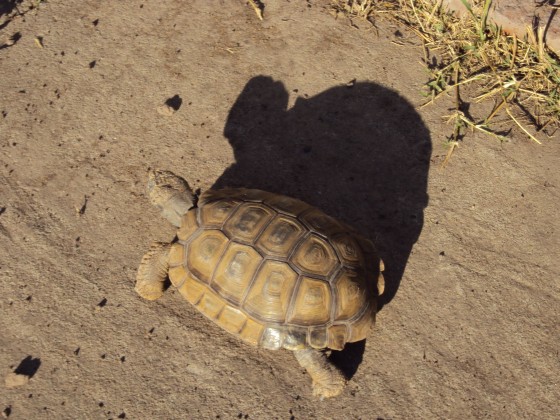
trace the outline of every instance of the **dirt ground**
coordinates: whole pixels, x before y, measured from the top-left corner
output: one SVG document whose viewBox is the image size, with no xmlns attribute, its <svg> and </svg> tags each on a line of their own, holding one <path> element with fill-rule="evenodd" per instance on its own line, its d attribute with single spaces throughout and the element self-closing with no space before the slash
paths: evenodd
<svg viewBox="0 0 560 420">
<path fill-rule="evenodd" d="M 28 383 L 9 388 L 0 383 L 0 409 L 9 419 L 264 419 L 559 418 L 559 361 L 560 142 L 555 138 L 539 146 L 518 133 L 504 144 L 476 134 L 467 138 L 442 171 L 445 138 L 452 130 L 440 116 L 452 102 L 419 109 L 421 85 L 427 79 L 414 38 L 381 23 L 378 33 L 362 23 L 332 18 L 324 1 L 267 1 L 264 22 L 242 1 L 127 0 L 115 2 L 51 0 L 17 18 L 0 17 L 0 372 L 2 379 L 14 371 L 30 376 Z M 171 169 L 202 190 L 225 185 L 263 188 L 301 198 L 354 226 L 376 242 L 387 267 L 388 294 L 368 339 L 332 356 L 351 378 L 340 397 L 319 401 L 311 396 L 310 379 L 289 352 L 254 349 L 219 329 L 171 290 L 157 302 L 142 301 L 133 290 L 136 268 L 152 240 L 170 241 L 175 231 L 149 204 L 145 192 L 147 168 Z M 160 107 L 172 97 L 174 109 Z M 23 13 L 31 2 L 18 5 Z"/>
</svg>

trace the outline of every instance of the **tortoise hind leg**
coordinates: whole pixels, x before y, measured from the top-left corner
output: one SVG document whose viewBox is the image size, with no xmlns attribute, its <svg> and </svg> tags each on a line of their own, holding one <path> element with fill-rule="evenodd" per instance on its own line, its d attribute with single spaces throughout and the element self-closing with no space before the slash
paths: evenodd
<svg viewBox="0 0 560 420">
<path fill-rule="evenodd" d="M 320 397 L 322 399 L 336 396 L 341 393 L 346 384 L 346 380 L 342 372 L 328 360 L 325 354 L 321 351 L 309 348 L 299 350 L 295 350 L 294 355 L 301 366 L 306 369 L 313 381 L 313 395 Z"/>
<path fill-rule="evenodd" d="M 158 242 L 153 242 L 149 251 L 144 255 L 137 273 L 135 290 L 143 298 L 149 300 L 154 300 L 162 296 L 164 289 L 164 284 L 168 274 L 168 261 L 171 244 Z"/>
</svg>

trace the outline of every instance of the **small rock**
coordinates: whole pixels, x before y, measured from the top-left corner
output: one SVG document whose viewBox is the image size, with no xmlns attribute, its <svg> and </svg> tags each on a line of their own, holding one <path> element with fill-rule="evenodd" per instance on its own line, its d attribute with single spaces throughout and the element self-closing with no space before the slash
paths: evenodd
<svg viewBox="0 0 560 420">
<path fill-rule="evenodd" d="M 103 298 L 96 306 L 96 310 L 100 310 L 101 308 L 105 307 L 108 301 L 106 298 Z"/>
<path fill-rule="evenodd" d="M 156 108 L 157 112 L 161 115 L 166 116 L 171 116 L 177 111 L 170 106 L 166 104 L 165 104 Z"/>
<path fill-rule="evenodd" d="M 157 110 L 158 113 L 165 116 L 170 116 L 177 112 L 181 106 L 183 101 L 179 95 L 175 95 L 167 99 L 164 104 L 158 107 Z"/>
<path fill-rule="evenodd" d="M 25 385 L 29 382 L 29 376 L 21 374 L 18 374 L 14 372 L 10 372 L 6 377 L 5 380 L 5 384 L 7 388 L 13 388 Z"/>
</svg>

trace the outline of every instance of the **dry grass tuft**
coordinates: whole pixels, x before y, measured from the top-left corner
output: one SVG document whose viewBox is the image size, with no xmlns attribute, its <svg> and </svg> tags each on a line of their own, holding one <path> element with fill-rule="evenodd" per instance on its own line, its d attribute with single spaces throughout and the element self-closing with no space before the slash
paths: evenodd
<svg viewBox="0 0 560 420">
<path fill-rule="evenodd" d="M 430 79 L 426 84 L 428 101 L 425 105 L 432 103 L 444 94 L 452 94 L 455 99 L 454 113 L 448 119 L 454 123 L 454 131 L 448 140 L 451 146 L 450 154 L 468 130 L 478 130 L 500 140 L 506 139 L 513 126 L 517 126 L 535 142 L 540 143 L 539 138 L 553 136 L 560 126 L 560 59 L 543 44 L 545 26 L 540 26 L 535 30 L 528 28 L 526 37 L 522 39 L 503 33 L 501 29 L 487 20 L 491 0 L 474 0 L 472 8 L 466 0 L 461 0 L 470 13 L 460 18 L 442 8 L 442 0 L 333 0 L 334 11 L 353 17 L 362 17 L 374 24 L 376 19 L 384 18 L 396 22 L 414 32 L 421 40 L 424 52 L 424 61 L 430 73 Z M 493 101 L 492 111 L 484 118 L 476 122 L 467 110 L 467 102 Z M 467 87 L 468 96 L 461 97 Z"/>
</svg>

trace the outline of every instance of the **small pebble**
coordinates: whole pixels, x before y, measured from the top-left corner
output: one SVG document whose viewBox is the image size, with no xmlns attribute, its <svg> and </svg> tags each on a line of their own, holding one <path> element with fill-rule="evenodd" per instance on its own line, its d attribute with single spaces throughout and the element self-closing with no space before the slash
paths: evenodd
<svg viewBox="0 0 560 420">
<path fill-rule="evenodd" d="M 5 380 L 5 384 L 7 388 L 13 388 L 25 385 L 29 382 L 29 376 L 21 374 L 18 374 L 14 372 L 10 372 L 6 377 Z"/>
<path fill-rule="evenodd" d="M 174 108 L 166 104 L 160 106 L 156 109 L 159 114 L 165 116 L 172 116 L 176 111 Z"/>
</svg>

